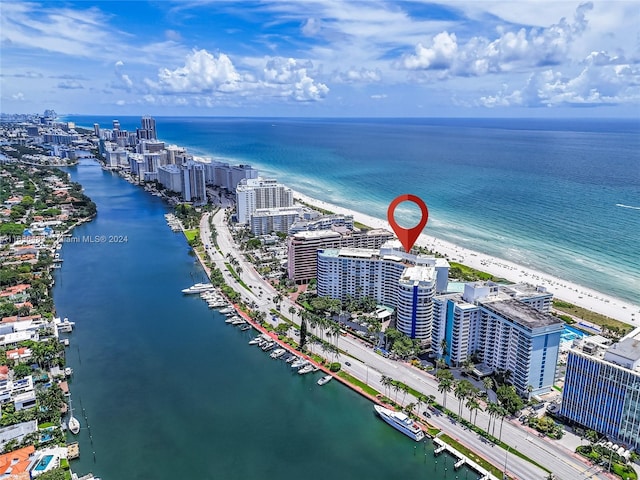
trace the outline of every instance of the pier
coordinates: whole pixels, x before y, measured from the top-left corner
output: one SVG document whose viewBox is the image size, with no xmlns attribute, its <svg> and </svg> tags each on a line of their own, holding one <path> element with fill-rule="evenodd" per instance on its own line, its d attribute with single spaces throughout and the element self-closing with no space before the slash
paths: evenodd
<svg viewBox="0 0 640 480">
<path fill-rule="evenodd" d="M 454 466 L 455 471 L 466 464 L 481 475 L 481 480 L 500 480 L 475 462 L 459 452 L 436 436 L 433 438 L 434 448 L 434 455 L 437 455 L 444 451 L 445 451 L 454 457 L 456 460 Z"/>
</svg>

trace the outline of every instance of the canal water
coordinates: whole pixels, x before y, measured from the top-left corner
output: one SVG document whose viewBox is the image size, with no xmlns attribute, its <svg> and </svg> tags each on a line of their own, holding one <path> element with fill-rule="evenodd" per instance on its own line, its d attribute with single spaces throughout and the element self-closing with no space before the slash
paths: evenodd
<svg viewBox="0 0 640 480">
<path fill-rule="evenodd" d="M 72 462 L 72 469 L 80 473 L 92 472 L 104 480 L 225 479 L 303 478 L 307 479 L 477 479 L 478 475 L 464 468 L 454 472 L 452 457 L 434 457 L 431 441 L 417 444 L 375 417 L 371 403 L 335 381 L 321 387 L 315 385 L 320 374 L 296 375 L 285 362 L 270 359 L 263 351 L 247 343 L 253 336 L 227 324 L 198 297 L 183 296 L 179 290 L 206 278 L 182 235 L 171 232 L 162 216 L 170 210 L 163 202 L 86 159 L 79 166 L 68 169 L 74 181 L 80 182 L 98 207 L 98 216 L 91 222 L 77 228 L 61 250 L 62 268 L 55 273 L 54 298 L 58 314 L 77 323 L 66 355 L 74 372 L 71 387 L 75 415 L 81 422 L 80 442 L 81 458 Z"/>
</svg>

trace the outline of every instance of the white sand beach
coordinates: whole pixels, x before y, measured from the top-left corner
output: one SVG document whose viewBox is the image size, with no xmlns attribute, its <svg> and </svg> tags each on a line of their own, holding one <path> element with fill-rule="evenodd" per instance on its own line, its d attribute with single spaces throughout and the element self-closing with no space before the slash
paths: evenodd
<svg viewBox="0 0 640 480">
<path fill-rule="evenodd" d="M 444 256 L 448 259 L 511 281 L 527 283 L 546 287 L 557 298 L 636 326 L 640 326 L 640 306 L 613 297 L 565 280 L 518 265 L 514 263 L 464 248 L 422 233 L 416 243 Z M 315 199 L 294 190 L 294 197 L 310 205 L 337 213 L 353 215 L 354 220 L 374 228 L 382 228 L 392 231 L 387 221 L 383 220 L 342 207 Z"/>
</svg>

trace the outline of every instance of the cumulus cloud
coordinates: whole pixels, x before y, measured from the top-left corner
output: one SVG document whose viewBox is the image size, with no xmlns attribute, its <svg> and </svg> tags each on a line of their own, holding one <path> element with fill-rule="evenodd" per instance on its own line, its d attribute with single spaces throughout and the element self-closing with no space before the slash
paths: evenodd
<svg viewBox="0 0 640 480">
<path fill-rule="evenodd" d="M 274 87 L 275 86 L 282 96 L 288 97 L 297 101 L 316 101 L 325 97 L 330 89 L 324 84 L 316 81 L 309 75 L 309 71 L 313 69 L 312 62 L 300 62 L 292 58 L 275 57 L 268 59 L 263 71 L 263 76 L 266 86 Z"/>
<path fill-rule="evenodd" d="M 116 77 L 120 80 L 120 86 L 126 89 L 126 90 L 130 90 L 133 86 L 133 82 L 128 75 L 122 72 L 122 68 L 125 64 L 120 59 L 114 64 L 115 73 Z"/>
<path fill-rule="evenodd" d="M 178 42 L 182 40 L 182 36 L 181 35 L 178 31 L 170 29 L 164 30 L 164 34 L 166 39 L 171 41 Z"/>
<path fill-rule="evenodd" d="M 22 101 L 25 99 L 24 94 L 21 92 L 17 92 L 17 93 L 12 95 L 12 98 L 13 100 Z"/>
<path fill-rule="evenodd" d="M 66 80 L 68 81 L 59 82 L 57 85 L 58 88 L 65 89 L 83 89 L 84 87 L 80 82 L 73 80 Z"/>
<path fill-rule="evenodd" d="M 403 55 L 399 63 L 400 67 L 409 70 L 440 71 L 440 76 L 476 76 L 493 73 L 510 71 L 517 68 L 526 68 L 557 65 L 567 60 L 572 42 L 583 33 L 587 26 L 586 13 L 594 7 L 590 2 L 578 6 L 572 23 L 563 18 L 557 23 L 546 28 L 522 28 L 517 31 L 510 31 L 500 27 L 497 31 L 499 36 L 493 40 L 483 37 L 474 37 L 463 43 L 459 43 L 455 34 L 445 31 L 435 35 L 426 45 L 418 42 L 412 54 Z"/>
<path fill-rule="evenodd" d="M 640 67 L 636 64 L 623 63 L 620 58 L 610 56 L 604 52 L 593 52 L 585 59 L 584 67 L 577 75 L 568 77 L 551 69 L 531 74 L 523 87 L 510 90 L 506 84 L 496 95 L 481 97 L 479 103 L 487 107 L 506 106 L 543 106 L 550 107 L 562 105 L 569 106 L 586 106 L 609 105 L 624 103 L 640 103 Z"/>
<path fill-rule="evenodd" d="M 308 18 L 303 24 L 301 28 L 303 35 L 310 37 L 316 36 L 320 32 L 321 28 L 321 21 L 317 19 L 313 18 Z"/>
<path fill-rule="evenodd" d="M 370 98 L 375 100 L 379 100 L 387 98 L 387 95 L 385 94 L 374 94 L 370 96 Z"/>
<path fill-rule="evenodd" d="M 224 92 L 233 92 L 238 90 L 241 78 L 229 57 L 223 53 L 218 54 L 217 57 L 202 48 L 201 50 L 194 50 L 186 57 L 184 66 L 172 70 L 165 68 L 159 69 L 157 81 L 147 80 L 147 84 L 153 88 L 166 93 L 201 93 Z"/>
<path fill-rule="evenodd" d="M 335 81 L 343 83 L 371 83 L 380 82 L 382 79 L 382 72 L 378 69 L 373 70 L 362 67 L 363 68 L 357 68 L 352 66 L 350 69 L 344 72 L 337 72 L 334 76 Z"/>
</svg>

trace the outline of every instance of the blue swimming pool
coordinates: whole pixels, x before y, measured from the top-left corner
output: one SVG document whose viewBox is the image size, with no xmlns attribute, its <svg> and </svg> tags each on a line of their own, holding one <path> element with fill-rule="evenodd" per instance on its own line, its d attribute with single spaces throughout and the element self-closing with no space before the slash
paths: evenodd
<svg viewBox="0 0 640 480">
<path fill-rule="evenodd" d="M 41 458 L 37 465 L 35 466 L 34 471 L 41 472 L 45 470 L 53 458 L 53 455 L 45 455 L 45 456 Z"/>
<path fill-rule="evenodd" d="M 562 333 L 561 334 L 561 341 L 572 341 L 589 335 L 586 333 L 569 325 L 565 325 Z"/>
</svg>

